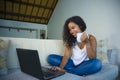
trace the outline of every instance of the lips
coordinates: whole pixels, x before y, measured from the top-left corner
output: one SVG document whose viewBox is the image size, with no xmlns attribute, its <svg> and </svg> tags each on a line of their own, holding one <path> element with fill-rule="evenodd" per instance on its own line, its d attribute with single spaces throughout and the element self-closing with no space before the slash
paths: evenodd
<svg viewBox="0 0 120 80">
<path fill-rule="evenodd" d="M 73 37 L 77 37 L 77 34 L 76 33 L 71 35 L 75 36 Z"/>
</svg>

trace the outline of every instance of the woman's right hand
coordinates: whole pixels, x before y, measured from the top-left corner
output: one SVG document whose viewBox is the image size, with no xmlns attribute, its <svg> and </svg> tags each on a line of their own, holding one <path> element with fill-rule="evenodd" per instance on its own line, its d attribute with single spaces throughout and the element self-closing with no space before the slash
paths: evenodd
<svg viewBox="0 0 120 80">
<path fill-rule="evenodd" d="M 61 67 L 53 66 L 51 69 L 54 71 L 58 71 L 56 70 L 60 71 L 64 71 L 66 70 L 59 68 Z"/>
</svg>

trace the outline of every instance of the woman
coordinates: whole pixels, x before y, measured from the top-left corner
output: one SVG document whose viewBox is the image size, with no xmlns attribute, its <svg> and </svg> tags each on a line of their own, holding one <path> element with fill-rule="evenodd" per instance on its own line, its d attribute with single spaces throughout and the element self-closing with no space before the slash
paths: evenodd
<svg viewBox="0 0 120 80">
<path fill-rule="evenodd" d="M 69 18 L 68 18 L 65 23 L 64 25 L 63 32 L 63 41 L 65 45 L 65 49 L 64 56 L 63 56 L 52 54 L 48 56 L 48 63 L 53 66 L 52 69 L 53 70 L 68 71 L 66 72 L 72 73 L 78 75 L 86 75 L 95 73 L 101 70 L 102 66 L 101 61 L 96 58 L 96 50 L 97 44 L 96 39 L 93 35 L 89 34 L 88 35 L 85 31 L 86 29 L 86 25 L 82 18 L 78 16 L 74 16 Z M 79 34 L 83 34 L 81 36 L 81 38 Z"/>
</svg>

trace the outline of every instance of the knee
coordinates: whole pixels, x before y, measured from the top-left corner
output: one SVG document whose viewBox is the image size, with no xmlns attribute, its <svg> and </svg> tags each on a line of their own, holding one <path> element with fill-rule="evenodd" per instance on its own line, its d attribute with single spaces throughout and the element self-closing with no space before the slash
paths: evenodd
<svg viewBox="0 0 120 80">
<path fill-rule="evenodd" d="M 102 66 L 102 62 L 100 60 L 96 59 L 95 58 L 94 65 L 97 71 L 98 69 L 98 71 L 101 70 Z"/>
<path fill-rule="evenodd" d="M 60 63 L 62 58 L 63 57 L 55 54 L 50 54 L 49 56 L 48 54 L 47 62 L 51 65 L 56 66 L 54 65 L 58 66 Z"/>
<path fill-rule="evenodd" d="M 48 63 L 52 63 L 54 58 L 54 54 L 50 54 L 49 56 L 48 54 L 47 61 Z"/>
</svg>

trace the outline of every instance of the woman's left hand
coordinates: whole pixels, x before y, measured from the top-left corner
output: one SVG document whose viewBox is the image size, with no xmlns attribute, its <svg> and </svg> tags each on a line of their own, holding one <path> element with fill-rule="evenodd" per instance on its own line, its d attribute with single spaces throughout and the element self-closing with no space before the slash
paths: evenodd
<svg viewBox="0 0 120 80">
<path fill-rule="evenodd" d="M 87 40 L 88 38 L 89 40 L 89 35 L 85 32 L 84 31 L 81 37 L 81 41 L 83 42 Z"/>
</svg>

